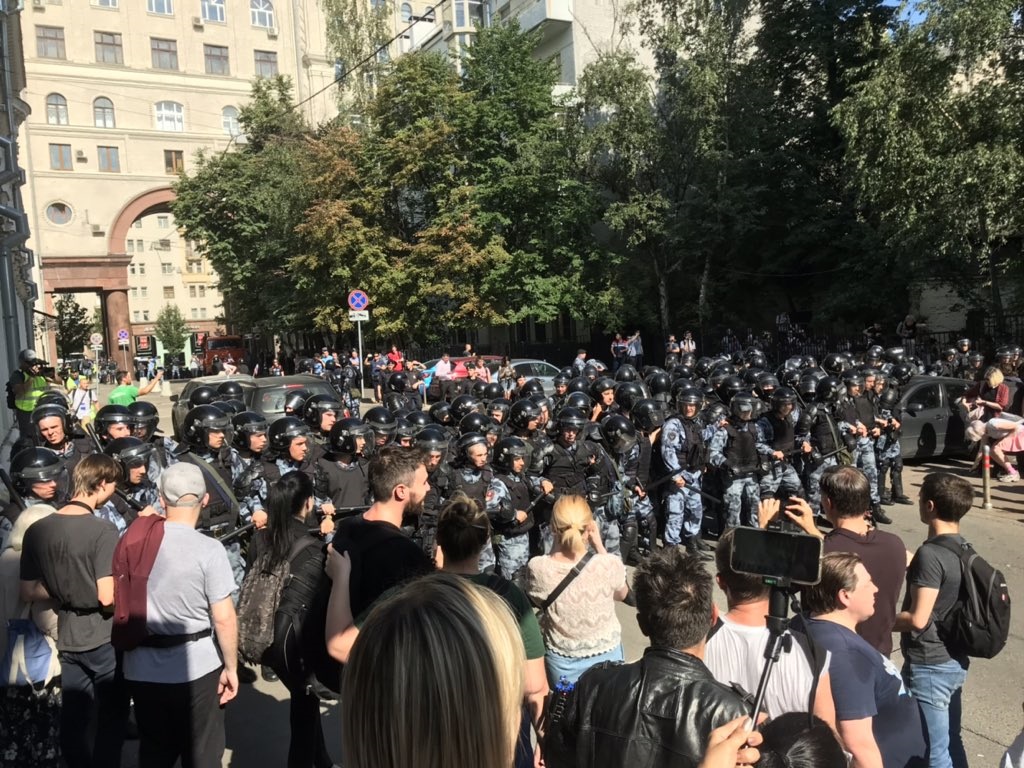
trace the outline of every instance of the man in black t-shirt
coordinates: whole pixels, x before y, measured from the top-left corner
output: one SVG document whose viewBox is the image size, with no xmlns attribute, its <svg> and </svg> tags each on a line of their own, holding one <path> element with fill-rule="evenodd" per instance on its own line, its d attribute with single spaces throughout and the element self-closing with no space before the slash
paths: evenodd
<svg viewBox="0 0 1024 768">
<path fill-rule="evenodd" d="M 901 648 L 904 658 L 903 676 L 908 687 L 920 702 L 929 736 L 931 768 L 967 768 L 967 760 L 961 736 L 962 692 L 969 664 L 968 657 L 948 648 L 939 636 L 935 622 L 948 614 L 958 601 L 961 583 L 961 566 L 959 556 L 938 542 L 945 540 L 961 545 L 966 542 L 960 534 L 960 521 L 973 504 L 974 490 L 967 480 L 944 472 L 935 472 L 927 475 L 920 489 L 919 512 L 921 521 L 928 526 L 928 538 L 915 554 L 907 573 L 908 587 L 902 611 L 896 618 L 895 630 L 901 632 Z"/>
<path fill-rule="evenodd" d="M 53 599 L 58 603 L 58 648 L 62 671 L 63 705 L 61 711 L 61 750 L 69 768 L 100 766 L 115 768 L 120 764 L 129 700 L 110 640 L 114 584 L 112 573 L 113 552 L 118 540 L 117 528 L 110 522 L 96 517 L 94 511 L 113 496 L 121 471 L 117 463 L 107 455 L 95 454 L 84 457 L 73 470 L 74 494 L 71 501 L 54 514 L 30 526 L 24 537 L 20 569 L 20 593 L 25 602 Z"/>
<path fill-rule="evenodd" d="M 433 570 L 433 564 L 418 546 L 400 531 L 404 516 L 417 517 L 423 512 L 423 503 L 429 488 L 424 455 L 420 450 L 388 446 L 375 452 L 368 469 L 369 481 L 375 502 L 363 515 L 344 520 L 337 527 L 332 545 L 328 549 L 328 558 L 325 569 L 332 582 L 325 636 L 328 652 L 337 661 L 345 663 L 358 633 L 356 620 L 368 611 L 381 595 L 405 581 Z"/>
</svg>

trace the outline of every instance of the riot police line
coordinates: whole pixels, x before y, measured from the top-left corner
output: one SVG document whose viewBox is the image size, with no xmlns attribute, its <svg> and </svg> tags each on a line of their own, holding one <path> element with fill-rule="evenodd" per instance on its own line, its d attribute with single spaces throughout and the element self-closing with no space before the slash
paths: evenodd
<svg viewBox="0 0 1024 768">
<path fill-rule="evenodd" d="M 11 504 L 4 513 L 7 529 L 20 506 L 36 503 L 61 505 L 68 495 L 67 479 L 80 457 L 99 449 L 116 459 L 124 469 L 120 495 L 96 512 L 123 531 L 141 509 L 159 504 L 155 485 L 163 468 L 181 460 L 202 468 L 211 500 L 197 527 L 224 542 L 240 582 L 245 532 L 265 524 L 268 486 L 288 471 L 301 470 L 313 478 L 321 532 L 329 536 L 335 515 L 355 514 L 372 503 L 366 468 L 374 449 L 392 443 L 425 451 L 431 489 L 422 514 L 404 527 L 432 557 L 437 513 L 454 492 L 462 490 L 488 512 L 495 535 L 481 557 L 481 568 L 519 579 L 530 556 L 549 549 L 547 527 L 553 502 L 559 495 L 582 494 L 590 499 L 606 548 L 632 564 L 662 541 L 707 558 L 707 539 L 734 525 L 757 525 L 757 504 L 762 498 L 804 496 L 818 512 L 817 485 L 823 470 L 835 464 L 855 463 L 871 479 L 874 522 L 890 522 L 882 506 L 906 503 L 899 450 L 899 388 L 917 374 L 928 373 L 977 378 L 984 361 L 964 339 L 928 369 L 898 348 L 831 353 L 820 362 L 809 356 L 789 358 L 772 367 L 758 348 L 719 357 L 669 356 L 664 367 L 648 366 L 641 371 L 624 364 L 610 377 L 588 364 L 562 369 L 549 397 L 538 380 L 529 380 L 507 398 L 500 384 L 475 381 L 465 390 L 424 410 L 414 373 L 396 372 L 386 379 L 383 403 L 360 415 L 350 376 L 327 374 L 337 397 L 293 390 L 286 395 L 283 417 L 271 422 L 245 407 L 238 382 L 198 387 L 191 395 L 179 442 L 161 434 L 156 408 L 146 401 L 101 407 L 94 420 L 95 442 L 87 437 L 59 393 L 43 394 L 31 416 L 33 434 L 24 436 L 10 466 Z M 998 350 L 997 363 L 1015 368 L 1021 361 L 1019 347 Z"/>
</svg>

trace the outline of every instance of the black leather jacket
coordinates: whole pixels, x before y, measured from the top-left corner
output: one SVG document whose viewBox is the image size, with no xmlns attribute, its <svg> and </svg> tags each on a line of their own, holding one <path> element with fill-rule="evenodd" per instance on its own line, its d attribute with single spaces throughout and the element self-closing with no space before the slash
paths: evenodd
<svg viewBox="0 0 1024 768">
<path fill-rule="evenodd" d="M 577 683 L 561 721 L 551 726 L 545 740 L 544 755 L 547 768 L 695 768 L 700 764 L 711 730 L 747 713 L 748 709 L 738 694 L 716 681 L 702 661 L 690 654 L 662 648 L 648 648 L 641 660 L 630 664 L 602 663 L 587 671 Z"/>
</svg>

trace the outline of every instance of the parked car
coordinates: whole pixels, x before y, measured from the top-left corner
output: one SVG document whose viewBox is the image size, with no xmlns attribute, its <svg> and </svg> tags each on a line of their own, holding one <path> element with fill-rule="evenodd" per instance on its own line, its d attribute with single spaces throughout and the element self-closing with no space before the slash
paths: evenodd
<svg viewBox="0 0 1024 768">
<path fill-rule="evenodd" d="M 440 390 L 433 378 L 435 368 L 440 359 L 438 358 L 423 362 L 424 370 L 420 372 L 419 376 L 426 386 L 428 402 L 435 402 L 440 399 Z M 461 379 L 467 377 L 464 366 L 460 369 L 458 364 L 477 359 L 475 357 L 463 357 L 449 357 L 453 372 L 453 379 Z M 502 357 L 497 355 L 482 355 L 486 366 L 490 373 L 493 381 L 500 364 Z"/>
<path fill-rule="evenodd" d="M 227 381 L 236 381 L 243 387 L 243 399 L 248 409 L 261 414 L 271 423 L 284 415 L 283 405 L 286 394 L 291 390 L 305 388 L 312 394 L 327 394 L 337 398 L 337 393 L 328 382 L 318 377 L 304 374 L 280 377 L 254 378 L 249 375 L 238 374 L 230 377 L 220 376 L 205 376 L 192 379 L 187 383 L 180 394 L 170 397 L 174 404 L 172 408 L 172 428 L 175 439 L 180 439 L 181 426 L 189 408 L 189 398 L 196 388 L 205 385 L 216 386 Z"/>
<path fill-rule="evenodd" d="M 527 379 L 538 379 L 544 387 L 544 393 L 550 396 L 554 394 L 553 377 L 558 374 L 561 369 L 546 361 L 534 359 L 515 359 L 510 362 L 518 375 L 525 375 Z"/>
<path fill-rule="evenodd" d="M 904 460 L 928 459 L 943 456 L 965 455 L 969 447 L 964 436 L 966 425 L 955 404 L 970 386 L 970 382 L 955 378 L 923 376 L 915 376 L 903 389 L 898 406 L 902 415 L 901 425 L 900 446 Z"/>
</svg>

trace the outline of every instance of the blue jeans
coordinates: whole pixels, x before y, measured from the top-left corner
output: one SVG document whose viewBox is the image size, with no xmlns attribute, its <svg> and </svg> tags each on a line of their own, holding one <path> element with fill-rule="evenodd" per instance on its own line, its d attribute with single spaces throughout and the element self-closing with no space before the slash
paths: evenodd
<svg viewBox="0 0 1024 768">
<path fill-rule="evenodd" d="M 545 654 L 545 664 L 549 685 L 553 690 L 559 681 L 561 676 L 565 676 L 570 683 L 575 683 L 583 673 L 596 664 L 607 661 L 624 661 L 623 649 L 621 643 L 610 650 L 596 655 L 583 657 L 567 657 L 549 650 Z"/>
<path fill-rule="evenodd" d="M 919 702 L 929 739 L 929 768 L 969 768 L 961 735 L 962 703 L 962 688 L 966 679 L 967 671 L 956 659 L 938 664 L 920 664 L 908 663 L 904 665 L 903 676 L 907 686 Z"/>
</svg>

